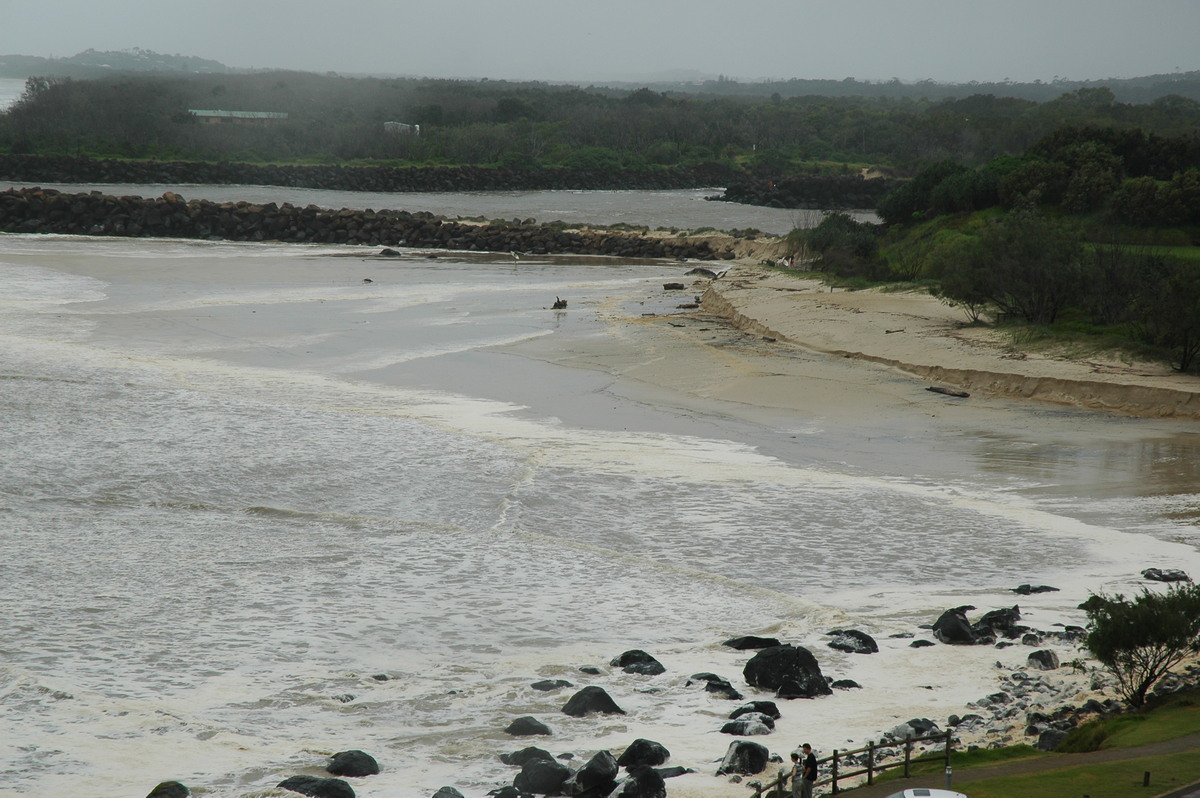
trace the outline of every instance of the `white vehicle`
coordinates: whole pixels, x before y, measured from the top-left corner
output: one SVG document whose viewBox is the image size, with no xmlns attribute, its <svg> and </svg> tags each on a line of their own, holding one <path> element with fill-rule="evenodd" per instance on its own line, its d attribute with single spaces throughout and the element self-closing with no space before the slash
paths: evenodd
<svg viewBox="0 0 1200 798">
<path fill-rule="evenodd" d="M 949 790 L 930 788 L 908 788 L 890 795 L 886 798 L 967 798 L 969 797 L 961 793 Z"/>
</svg>

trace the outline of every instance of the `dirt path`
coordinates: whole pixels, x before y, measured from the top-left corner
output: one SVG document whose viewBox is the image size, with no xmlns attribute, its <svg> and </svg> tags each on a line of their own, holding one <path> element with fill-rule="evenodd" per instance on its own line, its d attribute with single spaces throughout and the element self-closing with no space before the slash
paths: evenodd
<svg viewBox="0 0 1200 798">
<path fill-rule="evenodd" d="M 1022 775 L 1098 763 L 1104 763 L 1185 752 L 1200 749 L 1200 732 L 1182 738 L 1137 747 L 1106 750 L 1076 754 L 1057 754 L 1049 757 L 1015 761 L 952 773 L 952 789 L 969 791 L 970 783 L 993 778 Z M 917 787 L 945 788 L 945 775 L 940 773 L 866 786 L 841 792 L 851 798 L 883 798 L 903 789 Z M 1182 798 L 1200 794 L 1200 783 L 1180 793 L 1178 787 L 1165 794 Z M 817 789 L 822 794 L 829 795 L 829 785 Z M 1153 792 L 1147 796 L 1157 796 L 1163 793 Z"/>
</svg>

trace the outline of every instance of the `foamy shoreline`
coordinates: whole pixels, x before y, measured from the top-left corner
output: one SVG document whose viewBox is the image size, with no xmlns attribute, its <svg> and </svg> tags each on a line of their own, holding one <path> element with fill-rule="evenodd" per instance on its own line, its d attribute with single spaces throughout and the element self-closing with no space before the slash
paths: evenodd
<svg viewBox="0 0 1200 798">
<path fill-rule="evenodd" d="M 909 292 L 833 291 L 816 279 L 740 264 L 707 288 L 701 300 L 704 311 L 725 317 L 742 330 L 823 353 L 879 363 L 936 383 L 994 396 L 1036 400 L 1070 406 L 1160 418 L 1200 419 L 1200 380 L 1193 375 L 1181 375 L 1160 364 L 1121 361 L 1114 358 L 1067 359 L 1045 354 L 1014 351 L 992 328 L 967 326 L 965 314 L 927 294 Z"/>
</svg>

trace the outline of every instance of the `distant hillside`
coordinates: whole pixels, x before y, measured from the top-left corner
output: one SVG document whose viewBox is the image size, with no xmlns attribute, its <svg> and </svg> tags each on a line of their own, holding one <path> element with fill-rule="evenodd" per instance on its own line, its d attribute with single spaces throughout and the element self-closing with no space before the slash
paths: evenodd
<svg viewBox="0 0 1200 798">
<path fill-rule="evenodd" d="M 671 95 L 704 95 L 755 98 L 846 97 L 939 100 L 960 99 L 975 95 L 1018 98 L 1038 102 L 1046 102 L 1083 89 L 1108 88 L 1116 101 L 1126 103 L 1148 103 L 1166 96 L 1176 95 L 1200 101 L 1200 70 L 1131 78 L 1115 78 L 1091 80 L 1056 79 L 1050 82 L 1037 81 L 1026 83 L 1007 81 L 993 82 L 941 83 L 930 80 L 903 82 L 898 79 L 887 81 L 862 81 L 852 78 L 839 80 L 798 78 L 774 81 L 746 82 L 724 77 L 690 81 L 655 81 L 639 83 L 614 81 L 596 82 L 593 86 L 628 91 L 643 87 Z"/>
<path fill-rule="evenodd" d="M 139 48 L 120 51 L 98 51 L 90 49 L 67 58 L 49 58 L 21 55 L 0 55 L 0 78 L 26 78 L 32 76 L 58 76 L 78 78 L 93 78 L 120 72 L 206 73 L 211 74 L 229 73 L 236 71 L 216 61 L 192 56 L 166 55 Z"/>
<path fill-rule="evenodd" d="M 908 99 L 931 101 L 961 99 L 981 94 L 1044 103 L 1081 90 L 1106 88 L 1112 92 L 1114 101 L 1125 103 L 1149 103 L 1167 96 L 1179 96 L 1200 102 L 1200 70 L 1137 77 L 1084 80 L 1055 79 L 1049 82 L 1037 81 L 1025 83 L 1011 81 L 946 83 L 924 80 L 915 82 L 858 80 L 850 77 L 841 80 L 796 78 L 785 80 L 743 81 L 723 76 L 713 78 L 697 71 L 669 70 L 635 80 L 558 81 L 548 77 L 544 85 L 583 86 L 596 93 L 615 92 L 617 97 L 644 87 L 672 97 L 701 96 L 740 98 L 751 100 L 811 97 Z M 124 72 L 145 72 L 204 74 L 240 74 L 275 70 L 232 68 L 213 60 L 192 56 L 166 55 L 139 48 L 121 51 L 98 51 L 90 49 L 65 59 L 20 55 L 0 55 L 0 78 L 54 77 L 93 78 Z M 382 78 L 399 76 L 377 75 Z"/>
</svg>

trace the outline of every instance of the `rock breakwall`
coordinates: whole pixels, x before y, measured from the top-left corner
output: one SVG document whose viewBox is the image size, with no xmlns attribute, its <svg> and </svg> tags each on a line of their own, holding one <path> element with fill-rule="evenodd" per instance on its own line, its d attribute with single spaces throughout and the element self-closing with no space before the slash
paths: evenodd
<svg viewBox="0 0 1200 798">
<path fill-rule="evenodd" d="M 602 230 L 565 230 L 545 224 L 492 222 L 481 224 L 453 221 L 424 212 L 357 210 L 335 210 L 306 206 L 189 200 L 171 191 L 158 198 L 108 195 L 98 191 L 72 194 L 48 189 L 26 188 L 0 192 L 0 230 L 7 232 L 139 237 L 164 237 L 240 241 L 266 241 L 430 248 L 476 251 L 600 255 L 634 258 L 712 259 L 730 257 L 731 253 L 715 251 L 709 241 Z"/>
<path fill-rule="evenodd" d="M 444 167 L 413 167 L 255 164 L 223 162 L 216 163 L 179 161 L 169 162 L 18 155 L 0 155 L 0 179 L 23 182 L 58 183 L 118 183 L 268 185 L 333 190 L 384 192 L 451 192 L 505 190 L 660 190 L 724 186 L 735 180 L 746 180 L 746 173 L 717 164 L 648 170 L 553 169 L 492 168 L 472 166 Z"/>
<path fill-rule="evenodd" d="M 867 178 L 856 176 L 809 176 L 783 177 L 772 180 L 743 178 L 729 182 L 724 194 L 711 199 L 761 206 L 794 209 L 874 209 L 884 195 L 897 185 L 897 181 L 880 178 Z"/>
</svg>

